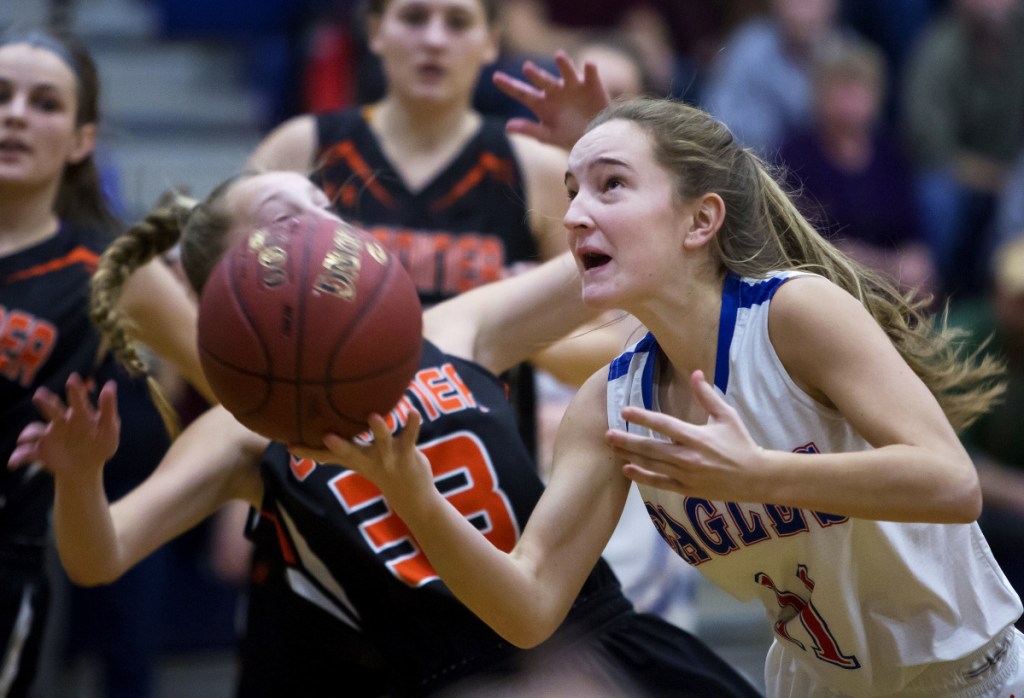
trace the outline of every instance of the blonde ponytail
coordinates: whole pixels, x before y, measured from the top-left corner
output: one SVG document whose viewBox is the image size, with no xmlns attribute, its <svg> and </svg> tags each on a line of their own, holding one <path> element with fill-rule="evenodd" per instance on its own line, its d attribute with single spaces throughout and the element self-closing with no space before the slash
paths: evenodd
<svg viewBox="0 0 1024 698">
<path fill-rule="evenodd" d="M 146 376 L 149 393 L 172 439 L 181 431 L 176 412 L 164 395 L 135 346 L 133 329 L 130 320 L 119 308 L 125 284 L 134 272 L 154 258 L 172 248 L 180 238 L 182 222 L 196 202 L 172 192 L 164 196 L 142 222 L 130 228 L 112 242 L 102 255 L 91 281 L 90 294 L 90 318 L 102 337 L 105 352 L 109 350 L 117 361 L 133 376 Z"/>
</svg>

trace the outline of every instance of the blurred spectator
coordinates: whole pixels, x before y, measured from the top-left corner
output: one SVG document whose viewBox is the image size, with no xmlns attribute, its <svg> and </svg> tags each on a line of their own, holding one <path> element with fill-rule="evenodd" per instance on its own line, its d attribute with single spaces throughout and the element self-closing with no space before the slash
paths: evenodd
<svg viewBox="0 0 1024 698">
<path fill-rule="evenodd" d="M 789 133 L 780 150 L 780 159 L 791 170 L 801 193 L 801 209 L 814 220 L 818 211 L 825 217 L 823 230 L 843 250 L 862 263 L 885 274 L 907 289 L 917 289 L 925 294 L 933 292 L 934 268 L 923 235 L 914 193 L 912 168 L 896 137 L 883 125 L 882 110 L 886 88 L 886 71 L 882 52 L 867 40 L 853 39 L 841 41 L 820 55 L 813 68 L 813 117 L 810 127 Z"/>
<path fill-rule="evenodd" d="M 997 561 L 1018 593 L 1024 592 L 1024 431 L 1021 426 L 1024 415 L 1024 234 L 998 248 L 994 259 L 993 286 L 990 297 L 973 299 L 952 306 L 949 317 L 950 324 L 967 330 L 971 348 L 979 348 L 988 337 L 993 339 L 983 348 L 1002 357 L 1008 363 L 1007 391 L 1002 402 L 968 429 L 962 437 L 978 468 L 984 503 L 979 523 Z"/>
<path fill-rule="evenodd" d="M 1019 0 L 953 0 L 950 10 L 932 21 L 910 57 L 901 104 L 906 135 L 919 176 L 918 189 L 926 219 L 926 230 L 946 292 L 970 295 L 985 288 L 986 261 L 992 248 L 990 230 L 995 206 L 1011 163 L 1024 146 L 1024 17 Z"/>
<path fill-rule="evenodd" d="M 504 0 L 500 5 L 500 21 L 504 29 L 502 37 L 502 54 L 512 56 L 548 56 L 558 49 L 568 50 L 576 42 L 576 32 L 562 24 L 556 24 L 551 17 L 551 4 L 542 0 Z M 597 15 L 587 15 L 594 18 L 594 27 L 609 28 L 613 22 L 608 22 L 603 25 L 597 19 Z"/>
<path fill-rule="evenodd" d="M 582 66 L 584 62 L 590 62 L 597 66 L 603 83 L 611 99 L 627 98 L 644 94 L 654 94 L 654 90 L 645 68 L 643 57 L 635 45 L 620 34 L 614 33 L 604 33 L 595 35 L 581 42 L 571 54 L 576 66 Z"/>
<path fill-rule="evenodd" d="M 699 85 L 697 64 L 689 57 L 679 52 L 664 18 L 664 14 L 650 5 L 639 4 L 631 7 L 622 15 L 617 28 L 629 41 L 638 53 L 647 76 L 647 81 L 654 96 L 665 97 L 696 103 L 698 97 Z"/>
<path fill-rule="evenodd" d="M 840 38 L 845 32 L 839 22 L 839 0 L 771 0 L 769 14 L 746 21 L 730 35 L 720 54 L 711 66 L 703 85 L 701 99 L 703 107 L 726 124 L 740 141 L 765 156 L 771 156 L 787 131 L 807 126 L 811 120 L 812 104 L 810 68 L 815 55 Z"/>
<path fill-rule="evenodd" d="M 586 11 L 571 26 L 552 21 L 552 13 L 563 6 L 536 0 L 513 0 L 501 4 L 502 39 L 501 54 L 496 64 L 484 72 L 473 104 L 480 111 L 506 117 L 523 116 L 532 118 L 532 114 L 519 103 L 492 86 L 490 78 L 495 69 L 522 78 L 521 65 L 526 58 L 551 70 L 555 70 L 551 57 L 557 49 L 563 49 L 574 55 L 586 45 L 598 40 L 619 52 L 630 52 L 630 60 L 638 60 L 645 75 L 644 94 L 696 102 L 699 83 L 697 64 L 678 50 L 664 11 L 654 2 L 600 4 L 597 12 Z"/>
<path fill-rule="evenodd" d="M 844 23 L 866 38 L 880 46 L 886 57 L 889 88 L 885 111 L 886 120 L 895 122 L 905 63 L 915 42 L 934 14 L 947 4 L 947 0 L 841 0 L 841 16 Z"/>
<path fill-rule="evenodd" d="M 631 23 L 629 15 L 640 13 L 658 17 L 660 21 L 655 33 L 665 34 L 676 52 L 693 60 L 699 70 L 707 65 L 717 52 L 725 35 L 734 27 L 751 16 L 763 12 L 769 0 L 642 0 L 631 2 L 616 0 L 504 0 L 503 7 L 512 42 L 518 46 L 528 45 L 530 53 L 549 55 L 557 48 L 571 50 L 575 35 L 623 28 Z"/>
<path fill-rule="evenodd" d="M 659 0 L 654 4 L 667 19 L 666 28 L 670 33 L 677 52 L 692 61 L 699 77 L 703 76 L 717 56 L 726 39 L 737 26 L 756 16 L 762 15 L 767 11 L 770 0 L 689 0 L 683 3 L 676 0 Z"/>
</svg>

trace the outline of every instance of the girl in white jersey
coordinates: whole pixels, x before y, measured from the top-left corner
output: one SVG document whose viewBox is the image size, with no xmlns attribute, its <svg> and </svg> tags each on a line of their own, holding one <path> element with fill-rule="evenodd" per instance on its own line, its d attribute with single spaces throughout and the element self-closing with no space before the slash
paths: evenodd
<svg viewBox="0 0 1024 698">
<path fill-rule="evenodd" d="M 324 446 L 378 484 L 454 593 L 494 629 L 516 645 L 531 647 L 553 633 L 614 528 L 632 480 L 639 485 L 653 523 L 675 552 L 740 599 L 761 599 L 776 635 L 765 668 L 769 696 L 1021 696 L 1024 691 L 1024 637 L 1012 628 L 1023 609 L 974 522 L 982 506 L 976 473 L 955 432 L 983 412 L 1000 390 L 998 366 L 958 358 L 952 338 L 884 283 L 840 254 L 803 219 L 757 157 L 737 144 L 727 129 L 701 110 L 668 101 L 640 100 L 612 106 L 595 119 L 572 149 L 566 181 L 571 203 L 564 222 L 582 277 L 582 296 L 592 307 L 627 309 L 649 328 L 650 334 L 584 385 L 569 408 L 556 439 L 552 479 L 515 549 L 506 555 L 489 544 L 433 487 L 424 459 L 414 450 L 415 427 L 394 438 L 374 419 L 375 444 L 367 446 L 328 436 Z M 592 68 L 584 81 L 563 57 L 561 80 L 535 73 L 521 90 L 543 118 L 535 134 L 554 141 L 575 116 L 554 106 L 561 96 L 596 80 Z"/>
</svg>

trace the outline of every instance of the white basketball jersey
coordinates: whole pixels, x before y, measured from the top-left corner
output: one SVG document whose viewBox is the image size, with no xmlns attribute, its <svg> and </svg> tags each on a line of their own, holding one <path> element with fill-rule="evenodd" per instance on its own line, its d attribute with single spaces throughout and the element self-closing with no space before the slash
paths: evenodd
<svg viewBox="0 0 1024 698">
<path fill-rule="evenodd" d="M 932 662 L 956 660 L 980 647 L 1021 616 L 1021 602 L 996 564 L 977 524 L 921 524 L 862 520 L 765 503 L 711 501 L 640 486 L 651 519 L 674 551 L 707 577 L 741 600 L 760 599 L 774 628 L 775 638 L 802 667 L 834 691 L 856 696 L 895 693 Z M 837 411 L 826 408 L 797 387 L 785 371 L 769 339 L 767 321 L 772 295 L 794 273 L 781 273 L 762 280 L 728 276 L 724 286 L 714 384 L 741 417 L 756 443 L 767 448 L 808 454 L 871 449 Z M 649 334 L 610 365 L 607 406 L 610 427 L 661 437 L 620 419 L 621 408 L 628 404 L 658 411 L 655 365 L 660 348 Z"/>
</svg>

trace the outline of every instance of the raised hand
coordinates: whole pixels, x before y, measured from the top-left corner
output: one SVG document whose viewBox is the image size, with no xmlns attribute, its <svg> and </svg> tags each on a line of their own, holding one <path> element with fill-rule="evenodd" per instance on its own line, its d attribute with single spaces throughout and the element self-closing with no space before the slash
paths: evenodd
<svg viewBox="0 0 1024 698">
<path fill-rule="evenodd" d="M 12 468 L 37 462 L 53 474 L 74 473 L 100 468 L 115 453 L 119 443 L 120 423 L 117 411 L 116 384 L 109 380 L 100 391 L 97 410 L 91 403 L 85 384 L 77 374 L 72 374 L 67 381 L 67 404 L 45 387 L 38 388 L 32 400 L 46 422 L 34 422 L 25 427 L 18 439 L 16 447 L 9 460 L 8 467 Z"/>
<path fill-rule="evenodd" d="M 622 470 L 626 476 L 638 483 L 702 498 L 735 501 L 765 501 L 767 473 L 765 451 L 754 442 L 737 414 L 704 378 L 702 371 L 695 371 L 691 376 L 691 386 L 698 403 L 710 414 L 706 425 L 691 424 L 671 416 L 634 407 L 623 408 L 622 416 L 626 421 L 649 429 L 667 437 L 669 441 L 629 433 L 619 430 L 608 430 L 606 441 L 617 455 L 628 462 Z"/>
<path fill-rule="evenodd" d="M 544 143 L 570 149 L 584 132 L 589 121 L 608 105 L 610 100 L 598 74 L 596 66 L 589 62 L 584 62 L 582 75 L 566 53 L 560 50 L 554 56 L 560 76 L 555 76 L 529 60 L 524 63 L 523 71 L 528 83 L 500 71 L 495 72 L 493 80 L 496 86 L 509 96 L 521 102 L 537 116 L 539 122 L 523 118 L 510 118 L 507 124 L 508 132 L 530 136 Z"/>
</svg>

